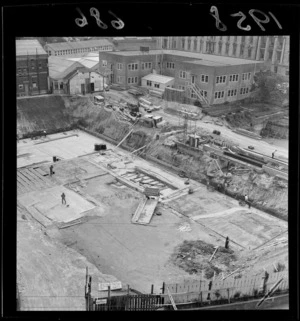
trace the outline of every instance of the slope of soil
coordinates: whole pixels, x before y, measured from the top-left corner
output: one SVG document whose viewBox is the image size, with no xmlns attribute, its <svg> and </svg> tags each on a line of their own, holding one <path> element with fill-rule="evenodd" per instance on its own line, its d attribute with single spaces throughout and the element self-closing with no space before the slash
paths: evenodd
<svg viewBox="0 0 300 321">
<path fill-rule="evenodd" d="M 72 123 L 72 118 L 68 114 L 62 97 L 58 96 L 49 95 L 49 96 L 38 97 L 24 98 L 17 99 L 17 130 L 21 137 L 22 136 L 34 132 L 42 130 L 46 130 L 48 133 L 52 133 L 56 131 L 61 131 L 65 129 L 65 128 L 69 128 Z"/>
</svg>

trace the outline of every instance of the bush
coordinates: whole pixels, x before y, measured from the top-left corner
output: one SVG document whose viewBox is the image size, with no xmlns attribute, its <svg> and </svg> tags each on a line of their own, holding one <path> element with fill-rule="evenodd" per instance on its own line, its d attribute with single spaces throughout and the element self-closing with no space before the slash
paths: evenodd
<svg viewBox="0 0 300 321">
<path fill-rule="evenodd" d="M 233 297 L 235 298 L 233 299 L 236 299 L 240 298 L 241 294 L 241 292 L 236 292 Z"/>
<path fill-rule="evenodd" d="M 202 105 L 200 101 L 198 100 L 197 99 L 194 103 L 194 106 L 201 107 L 202 107 Z"/>
</svg>

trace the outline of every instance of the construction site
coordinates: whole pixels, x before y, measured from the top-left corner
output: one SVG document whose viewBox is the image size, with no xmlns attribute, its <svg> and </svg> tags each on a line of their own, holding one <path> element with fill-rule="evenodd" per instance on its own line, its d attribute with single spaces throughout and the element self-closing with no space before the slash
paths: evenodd
<svg viewBox="0 0 300 321">
<path fill-rule="evenodd" d="M 272 112 L 269 117 L 254 114 L 258 109 L 239 106 L 238 110 L 219 108 L 219 114 L 213 115 L 214 110 L 168 100 L 137 87 L 130 90 L 111 89 L 98 95 L 48 95 L 17 99 L 17 290 L 20 310 L 170 310 L 189 309 L 266 309 L 281 306 L 288 308 L 289 287 L 288 270 L 288 144 L 281 146 L 268 143 L 258 132 L 239 125 L 237 118 L 266 125 L 269 120 L 278 117 L 282 119 L 282 111 Z"/>
</svg>

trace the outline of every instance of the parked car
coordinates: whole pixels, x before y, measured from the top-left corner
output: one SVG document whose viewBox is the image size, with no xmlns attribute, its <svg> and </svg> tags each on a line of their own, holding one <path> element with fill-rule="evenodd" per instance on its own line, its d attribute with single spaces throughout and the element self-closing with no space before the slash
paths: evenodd
<svg viewBox="0 0 300 321">
<path fill-rule="evenodd" d="M 248 145 L 248 149 L 253 150 L 254 150 L 254 147 L 250 145 L 249 147 Z"/>
<path fill-rule="evenodd" d="M 221 133 L 221 132 L 217 130 L 213 130 L 213 134 L 220 135 Z"/>
</svg>

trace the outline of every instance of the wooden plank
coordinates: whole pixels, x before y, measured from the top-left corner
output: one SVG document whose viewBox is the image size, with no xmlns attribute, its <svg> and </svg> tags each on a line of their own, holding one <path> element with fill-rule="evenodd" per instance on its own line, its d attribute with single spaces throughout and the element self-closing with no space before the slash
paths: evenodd
<svg viewBox="0 0 300 321">
<path fill-rule="evenodd" d="M 37 187 L 39 188 L 44 186 L 44 184 L 38 182 L 35 177 L 32 176 L 27 169 L 26 169 L 22 171 L 23 176 L 25 176 L 29 181 L 31 186 L 34 191 L 36 186 Z"/>
<path fill-rule="evenodd" d="M 34 170 L 32 169 L 28 169 L 31 174 L 34 175 L 34 176 L 38 182 L 40 182 L 44 185 L 46 184 L 50 186 L 52 186 L 52 184 L 50 180 L 46 178 L 42 175 L 41 175 Z"/>
<path fill-rule="evenodd" d="M 20 174 L 17 176 L 25 189 L 27 189 L 28 193 L 30 191 L 32 191 L 31 185 L 27 178 L 21 174 Z"/>
</svg>

